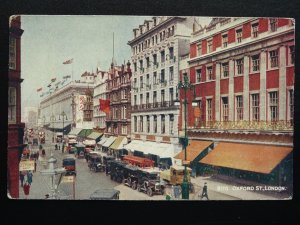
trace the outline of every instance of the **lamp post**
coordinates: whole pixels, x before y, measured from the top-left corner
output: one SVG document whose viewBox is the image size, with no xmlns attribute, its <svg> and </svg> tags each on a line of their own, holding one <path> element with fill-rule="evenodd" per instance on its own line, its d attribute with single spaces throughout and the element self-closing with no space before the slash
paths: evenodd
<svg viewBox="0 0 300 225">
<path fill-rule="evenodd" d="M 50 199 L 57 199 L 57 189 L 61 181 L 62 177 L 65 173 L 66 172 L 65 168 L 55 168 L 55 165 L 57 161 L 58 160 L 54 158 L 53 153 L 51 150 L 51 155 L 48 161 L 48 169 L 42 170 L 39 172 L 43 175 L 49 175 L 51 179 L 51 195 Z M 56 175 L 60 175 L 59 179 L 57 184 L 55 184 L 55 177 Z"/>
<path fill-rule="evenodd" d="M 59 121 L 60 119 L 61 121 L 60 116 L 62 116 L 63 123 L 63 127 L 62 132 L 63 130 L 62 135 L 62 140 L 64 140 L 64 120 L 65 116 L 67 121 L 68 119 L 66 113 L 63 111 L 59 116 Z"/>
<path fill-rule="evenodd" d="M 183 163 L 185 168 L 184 171 L 184 177 L 182 185 L 182 199 L 189 199 L 189 186 L 187 172 L 187 163 L 188 165 L 187 158 L 187 153 L 186 148 L 188 144 L 187 129 L 187 103 L 187 91 L 193 89 L 194 93 L 194 97 L 195 99 L 195 86 L 193 85 L 189 82 L 187 74 L 185 74 L 183 78 L 183 82 L 181 81 L 177 84 L 176 89 L 176 100 L 174 101 L 174 105 L 176 106 L 180 106 L 180 102 L 178 98 L 178 89 L 183 89 L 184 91 L 184 136 L 185 137 L 181 138 L 184 151 L 184 159 Z M 192 102 L 192 106 L 195 107 L 198 105 L 198 101 L 194 100 Z"/>
<path fill-rule="evenodd" d="M 56 122 L 56 119 L 54 115 L 52 114 L 50 117 L 50 122 L 51 120 L 53 132 L 52 143 L 54 143 L 54 124 L 53 124 L 55 120 Z"/>
</svg>

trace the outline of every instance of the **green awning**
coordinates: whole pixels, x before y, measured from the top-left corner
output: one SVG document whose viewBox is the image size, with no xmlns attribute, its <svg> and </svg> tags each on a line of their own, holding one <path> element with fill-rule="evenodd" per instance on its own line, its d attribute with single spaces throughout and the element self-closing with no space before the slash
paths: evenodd
<svg viewBox="0 0 300 225">
<path fill-rule="evenodd" d="M 83 130 L 80 128 L 74 128 L 67 134 L 70 135 L 76 135 L 76 136 Z"/>
<path fill-rule="evenodd" d="M 83 131 L 82 129 L 78 135 L 79 137 L 83 137 L 84 138 L 91 134 L 92 133 L 92 129 L 83 129 Z"/>
<path fill-rule="evenodd" d="M 118 150 L 123 148 L 123 145 L 127 144 L 127 138 L 123 136 L 118 136 L 114 142 L 110 147 L 110 148 L 114 150 Z"/>
<path fill-rule="evenodd" d="M 104 133 L 92 132 L 91 134 L 87 136 L 87 138 L 95 140 L 100 138 L 103 134 Z"/>
</svg>

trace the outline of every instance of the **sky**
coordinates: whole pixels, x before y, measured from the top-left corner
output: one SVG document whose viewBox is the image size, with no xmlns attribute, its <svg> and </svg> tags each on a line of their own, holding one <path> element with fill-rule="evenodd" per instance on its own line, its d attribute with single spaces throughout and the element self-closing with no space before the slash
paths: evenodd
<svg viewBox="0 0 300 225">
<path fill-rule="evenodd" d="M 40 94 L 48 89 L 47 86 L 52 78 L 56 78 L 56 82 L 62 80 L 62 76 L 71 75 L 72 71 L 74 80 L 79 80 L 81 75 L 86 71 L 91 72 L 95 72 L 97 67 L 107 71 L 112 60 L 113 54 L 113 32 L 114 34 L 114 53 L 115 59 L 118 65 L 128 61 L 131 56 L 131 50 L 127 42 L 133 39 L 133 34 L 132 29 L 143 23 L 145 19 L 151 19 L 153 16 L 46 16 L 24 15 L 21 18 L 21 27 L 24 31 L 21 40 L 21 76 L 24 80 L 22 84 L 22 101 L 21 99 L 22 108 L 29 107 L 37 107 L 41 99 Z M 73 58 L 73 64 L 64 65 L 63 62 Z M 41 87 L 42 91 L 36 92 Z"/>
</svg>

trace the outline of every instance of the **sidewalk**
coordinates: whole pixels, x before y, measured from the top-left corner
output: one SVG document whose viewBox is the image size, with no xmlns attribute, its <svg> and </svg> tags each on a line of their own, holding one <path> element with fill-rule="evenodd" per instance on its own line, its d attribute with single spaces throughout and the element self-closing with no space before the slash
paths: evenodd
<svg viewBox="0 0 300 225">
<path fill-rule="evenodd" d="M 195 189 L 198 190 L 200 189 L 202 194 L 202 188 L 204 184 L 204 182 L 207 182 L 208 190 L 208 194 L 210 197 L 210 192 L 216 192 L 224 194 L 236 198 L 236 200 L 283 200 L 290 199 L 290 196 L 286 193 L 275 192 L 266 190 L 264 191 L 258 191 L 254 189 L 256 189 L 256 186 L 242 185 L 233 181 L 230 182 L 215 178 L 211 177 L 201 177 L 191 178 L 192 183 L 195 185 Z M 261 184 L 260 185 L 261 187 L 265 187 L 265 185 Z M 244 190 L 246 189 L 250 189 L 250 188 L 255 190 L 252 190 Z"/>
</svg>

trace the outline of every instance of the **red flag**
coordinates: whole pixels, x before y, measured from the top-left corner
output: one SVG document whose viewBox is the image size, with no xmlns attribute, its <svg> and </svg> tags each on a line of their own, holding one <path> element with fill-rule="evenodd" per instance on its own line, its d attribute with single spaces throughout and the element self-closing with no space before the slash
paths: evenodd
<svg viewBox="0 0 300 225">
<path fill-rule="evenodd" d="M 109 113 L 110 109 L 110 101 L 108 100 L 99 99 L 100 106 L 100 110 L 106 113 Z"/>
<path fill-rule="evenodd" d="M 71 64 L 73 62 L 73 58 L 64 62 L 62 63 L 65 64 Z"/>
<path fill-rule="evenodd" d="M 37 88 L 37 92 L 41 91 L 42 89 L 43 88 L 39 88 L 38 90 Z"/>
</svg>

